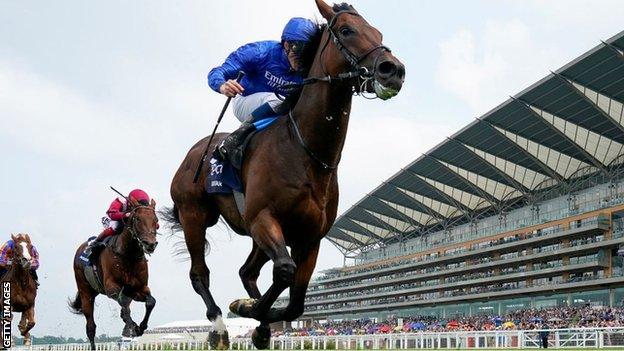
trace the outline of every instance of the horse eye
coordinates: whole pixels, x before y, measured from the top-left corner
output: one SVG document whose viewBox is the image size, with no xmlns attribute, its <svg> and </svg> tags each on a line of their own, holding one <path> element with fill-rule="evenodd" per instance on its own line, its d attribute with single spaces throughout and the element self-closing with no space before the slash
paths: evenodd
<svg viewBox="0 0 624 351">
<path fill-rule="evenodd" d="M 340 29 L 340 34 L 345 37 L 350 35 L 354 33 L 354 32 L 351 28 L 347 27 L 344 27 Z"/>
</svg>

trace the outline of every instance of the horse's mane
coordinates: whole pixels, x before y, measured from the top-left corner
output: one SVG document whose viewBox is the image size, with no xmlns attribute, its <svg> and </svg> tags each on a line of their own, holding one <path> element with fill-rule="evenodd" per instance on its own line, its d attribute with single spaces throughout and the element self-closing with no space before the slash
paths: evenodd
<svg viewBox="0 0 624 351">
<path fill-rule="evenodd" d="M 300 63 L 302 67 L 302 76 L 307 77 L 314 61 L 317 52 L 321 44 L 321 38 L 324 31 L 327 27 L 327 24 L 323 23 L 317 23 L 317 31 L 311 38 L 306 46 L 304 47 L 300 57 Z M 292 91 L 285 99 L 280 109 L 279 113 L 285 113 L 294 107 L 299 99 L 302 90 L 302 86 Z M 357 12 L 352 5 L 343 2 L 339 4 L 334 4 L 332 8 L 334 12 L 346 11 Z"/>
<path fill-rule="evenodd" d="M 346 11 L 357 12 L 353 6 L 347 3 L 343 3 L 345 2 L 338 4 L 333 4 L 333 6 L 332 8 L 334 12 Z"/>
<path fill-rule="evenodd" d="M 302 77 L 307 77 L 314 61 L 314 59 L 318 50 L 323 32 L 328 25 L 317 23 L 317 30 L 303 49 L 299 58 L 299 64 L 302 66 L 301 73 Z M 294 107 L 299 99 L 303 87 L 301 86 L 293 89 L 286 97 L 283 103 L 281 104 L 279 114 L 285 113 Z"/>
</svg>

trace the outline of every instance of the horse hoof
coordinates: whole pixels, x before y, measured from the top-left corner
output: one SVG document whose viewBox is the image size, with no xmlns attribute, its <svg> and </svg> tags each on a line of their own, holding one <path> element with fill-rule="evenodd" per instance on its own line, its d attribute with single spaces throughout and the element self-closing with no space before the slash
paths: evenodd
<svg viewBox="0 0 624 351">
<path fill-rule="evenodd" d="M 123 330 L 122 332 L 122 336 L 125 337 L 135 337 L 137 336 L 137 332 L 139 329 L 138 325 L 135 324 L 137 323 L 131 323 L 133 324 L 126 325 Z"/>
<path fill-rule="evenodd" d="M 271 331 L 269 327 L 261 325 L 255 328 L 252 334 L 252 341 L 254 346 L 258 349 L 263 350 L 268 348 L 270 343 Z"/>
<path fill-rule="evenodd" d="M 136 325 L 134 328 L 133 333 L 133 337 L 138 337 L 143 335 L 143 329 Z"/>
<path fill-rule="evenodd" d="M 232 302 L 229 306 L 231 312 L 242 317 L 250 317 L 251 312 L 257 300 L 249 298 L 239 299 Z"/>
<path fill-rule="evenodd" d="M 229 349 L 229 336 L 227 331 L 219 332 L 215 330 L 214 330 L 209 333 L 208 340 L 212 349 L 215 350 L 225 350 Z"/>
<path fill-rule="evenodd" d="M 147 330 L 147 325 L 142 323 L 143 324 L 140 324 L 136 330 L 136 336 L 139 337 L 143 335 L 145 330 Z"/>
</svg>

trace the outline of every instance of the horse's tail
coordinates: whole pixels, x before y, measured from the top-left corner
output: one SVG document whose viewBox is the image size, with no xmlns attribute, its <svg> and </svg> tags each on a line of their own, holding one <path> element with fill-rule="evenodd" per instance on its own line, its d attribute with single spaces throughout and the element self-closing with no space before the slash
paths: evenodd
<svg viewBox="0 0 624 351">
<path fill-rule="evenodd" d="M 73 300 L 70 298 L 68 302 L 69 307 L 71 312 L 75 314 L 83 314 L 82 308 L 82 304 L 81 300 L 80 295 L 81 294 L 77 293 L 75 299 Z"/>
<path fill-rule="evenodd" d="M 177 207 L 175 204 L 171 207 L 163 207 L 159 212 L 160 217 L 166 224 L 171 230 L 171 237 L 174 237 L 175 242 L 173 244 L 173 255 L 179 257 L 183 260 L 188 259 L 188 251 L 184 237 L 175 234 L 183 231 L 183 229 L 180 221 L 179 212 Z M 207 256 L 210 251 L 210 245 L 207 239 L 205 242 L 205 253 Z"/>
<path fill-rule="evenodd" d="M 182 227 L 180 221 L 178 209 L 175 204 L 171 207 L 163 207 L 159 212 L 160 216 L 167 224 L 173 233 L 177 232 L 182 231 Z"/>
</svg>

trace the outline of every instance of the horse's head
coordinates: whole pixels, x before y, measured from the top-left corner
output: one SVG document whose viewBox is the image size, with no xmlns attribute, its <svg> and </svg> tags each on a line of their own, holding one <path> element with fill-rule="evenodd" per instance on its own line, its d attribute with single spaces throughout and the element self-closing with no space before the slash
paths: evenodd
<svg viewBox="0 0 624 351">
<path fill-rule="evenodd" d="M 344 3 L 339 5 L 330 6 L 322 0 L 315 0 L 321 15 L 328 21 L 326 33 L 323 38 L 323 44 L 320 55 L 320 63 L 325 73 L 334 76 L 349 72 L 360 78 L 360 84 L 354 88 L 359 92 L 365 91 L 376 94 L 380 98 L 386 100 L 398 94 L 404 81 L 405 75 L 405 66 L 392 54 L 390 50 L 382 44 L 382 35 L 376 28 L 372 26 L 350 5 Z M 334 45 L 327 45 L 330 41 Z"/>
<path fill-rule="evenodd" d="M 25 269 L 30 268 L 32 259 L 32 245 L 30 237 L 28 234 L 21 233 L 16 235 L 11 235 L 12 240 L 14 244 L 13 253 L 13 262 L 17 264 L 21 267 Z"/>
<path fill-rule="evenodd" d="M 126 220 L 126 225 L 132 236 L 140 245 L 143 251 L 148 254 L 152 254 L 155 250 L 158 243 L 156 236 L 157 236 L 157 229 L 159 228 L 158 219 L 155 212 L 156 202 L 152 199 L 149 205 L 142 204 L 131 197 L 128 202 L 130 213 Z"/>
</svg>

